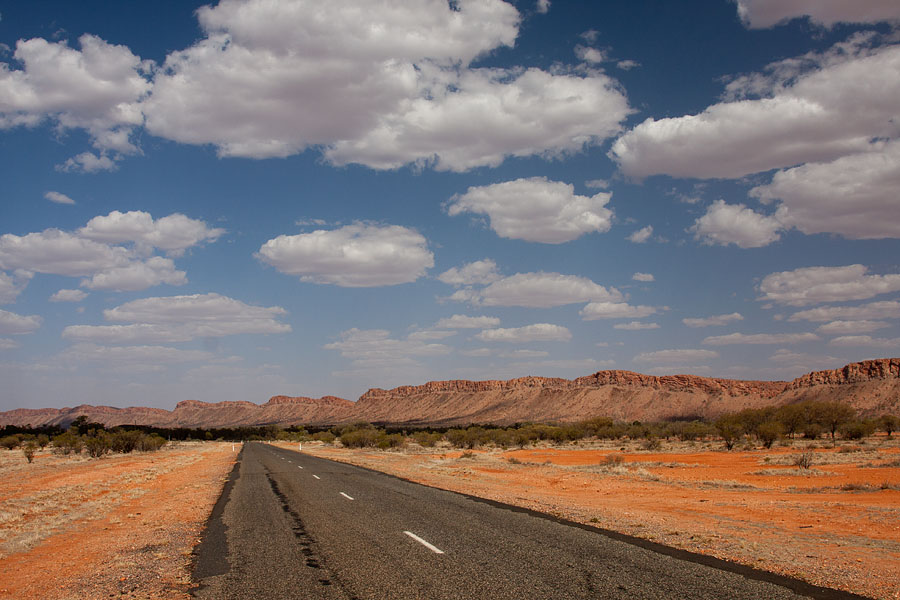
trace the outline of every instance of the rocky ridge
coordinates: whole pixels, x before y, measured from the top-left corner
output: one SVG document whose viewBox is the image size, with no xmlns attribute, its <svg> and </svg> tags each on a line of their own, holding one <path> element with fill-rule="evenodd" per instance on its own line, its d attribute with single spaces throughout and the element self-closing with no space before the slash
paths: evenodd
<svg viewBox="0 0 900 600">
<path fill-rule="evenodd" d="M 355 402 L 333 396 L 313 398 L 276 395 L 263 404 L 241 401 L 206 402 L 191 400 L 179 401 L 174 410 L 140 407 L 122 408 L 86 405 L 56 409 L 17 409 L 0 414 L 0 425 L 65 425 L 81 415 L 110 426 L 129 424 L 169 427 L 228 427 L 274 424 L 331 425 L 359 420 L 406 425 L 453 425 L 475 423 L 507 424 L 526 421 L 575 421 L 603 414 L 619 420 L 654 420 L 697 417 L 712 418 L 727 412 L 810 399 L 830 399 L 848 402 L 866 417 L 889 412 L 900 413 L 900 357 L 854 362 L 840 369 L 812 372 L 790 382 L 745 381 L 685 375 L 655 376 L 620 370 L 602 371 L 572 380 L 531 376 L 507 380 L 470 381 L 466 380 L 435 381 L 415 386 L 402 386 L 389 390 L 371 388 Z"/>
</svg>

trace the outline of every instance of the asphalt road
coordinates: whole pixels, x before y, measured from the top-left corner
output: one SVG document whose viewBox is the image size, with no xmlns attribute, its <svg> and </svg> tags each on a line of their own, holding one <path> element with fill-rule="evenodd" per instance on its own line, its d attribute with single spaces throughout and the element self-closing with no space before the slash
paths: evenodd
<svg viewBox="0 0 900 600">
<path fill-rule="evenodd" d="M 422 486 L 379 473 L 259 443 L 247 443 L 210 520 L 195 563 L 196 597 L 214 599 L 285 598 L 320 599 L 527 599 L 606 598 L 751 599 L 770 600 L 809 597 L 826 599 L 859 598 L 645 542 L 634 540 L 519 509 Z"/>
</svg>

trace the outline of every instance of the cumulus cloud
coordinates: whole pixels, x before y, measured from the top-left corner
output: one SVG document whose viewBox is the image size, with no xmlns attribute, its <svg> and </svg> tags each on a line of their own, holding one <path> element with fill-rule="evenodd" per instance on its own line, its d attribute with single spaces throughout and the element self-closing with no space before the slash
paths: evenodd
<svg viewBox="0 0 900 600">
<path fill-rule="evenodd" d="M 286 274 L 299 276 L 302 281 L 323 284 L 332 284 L 344 287 L 370 287 L 394 285 L 415 281 L 434 265 L 433 254 L 428 250 L 426 239 L 416 231 L 400 226 L 357 223 L 333 230 L 319 230 L 309 233 L 294 235 L 281 235 L 264 243 L 257 254 L 259 259 Z"/>
<path fill-rule="evenodd" d="M 867 320 L 847 321 L 838 320 L 827 323 L 820 326 L 815 330 L 822 335 L 846 335 L 864 333 L 869 333 L 884 328 L 889 327 L 891 324 L 884 321 L 871 321 Z"/>
<path fill-rule="evenodd" d="M 703 216 L 696 220 L 690 231 L 695 234 L 695 238 L 707 244 L 727 245 L 732 243 L 742 248 L 752 248 L 765 246 L 779 239 L 783 226 L 777 218 L 758 213 L 742 204 L 732 205 L 727 204 L 721 199 L 711 205 Z"/>
<path fill-rule="evenodd" d="M 0 334 L 5 335 L 20 335 L 34 333 L 40 326 L 43 319 L 37 315 L 26 316 L 3 310 L 0 310 Z"/>
<path fill-rule="evenodd" d="M 147 212 L 139 211 L 130 211 L 126 213 L 113 211 L 107 215 L 94 217 L 77 232 L 80 237 L 99 242 L 112 243 L 134 242 L 147 247 L 161 249 L 173 256 L 180 256 L 187 249 L 202 243 L 215 241 L 225 232 L 221 228 L 209 228 L 204 221 L 190 218 L 182 214 L 174 213 L 156 220 Z"/>
<path fill-rule="evenodd" d="M 525 156 L 574 151 L 617 133 L 630 108 L 617 83 L 602 73 L 547 71 L 536 69 L 470 69 L 470 61 L 499 47 L 514 45 L 521 17 L 512 5 L 496 0 L 471 0 L 450 5 L 438 0 L 400 3 L 351 1 L 274 3 L 261 1 L 239 2 L 226 0 L 213 7 L 203 7 L 196 12 L 206 37 L 187 49 L 170 54 L 155 79 L 153 95 L 143 104 L 150 132 L 184 143 L 216 145 L 220 155 L 260 158 L 292 155 L 314 145 L 334 164 L 360 163 L 378 169 L 396 168 L 410 163 L 457 171 L 501 163 L 507 155 Z"/>
<path fill-rule="evenodd" d="M 442 356 L 450 353 L 452 349 L 444 344 L 426 343 L 426 341 L 415 339 L 400 339 L 392 338 L 388 330 L 362 330 L 353 328 L 340 333 L 340 340 L 324 345 L 325 349 L 338 350 L 342 357 L 351 359 L 354 367 L 367 369 L 417 365 L 420 357 Z"/>
<path fill-rule="evenodd" d="M 95 274 L 88 279 L 83 279 L 81 285 L 93 290 L 132 291 L 137 291 L 165 283 L 171 285 L 179 286 L 187 283 L 186 273 L 176 269 L 174 263 L 171 259 L 160 257 L 152 257 L 144 261 L 138 261 L 132 262 L 125 266 L 111 268 Z"/>
<path fill-rule="evenodd" d="M 75 172 L 94 173 L 102 171 L 115 171 L 118 167 L 117 160 L 104 153 L 96 154 L 92 152 L 84 152 L 68 159 L 63 163 L 57 165 L 56 170 L 63 172 Z"/>
<path fill-rule="evenodd" d="M 833 161 L 810 163 L 774 173 L 771 183 L 753 188 L 750 193 L 764 201 L 780 200 L 777 220 L 786 228 L 795 227 L 804 234 L 835 233 L 851 239 L 900 238 L 900 198 L 896 192 L 900 187 L 900 140 L 874 142 L 867 151 L 841 157 Z"/>
<path fill-rule="evenodd" d="M 657 313 L 657 308 L 650 306 L 633 306 L 623 302 L 590 302 L 579 313 L 584 320 L 612 319 L 625 318 L 642 318 Z"/>
<path fill-rule="evenodd" d="M 539 13 L 545 14 L 549 11 L 551 4 L 551 0 L 536 0 L 535 10 Z"/>
<path fill-rule="evenodd" d="M 843 306 L 821 307 L 800 311 L 791 315 L 787 320 L 792 321 L 804 320 L 818 322 L 841 320 L 857 320 L 900 319 L 900 301 L 879 301 L 857 306 Z"/>
<path fill-rule="evenodd" d="M 651 237 L 653 233 L 653 227 L 649 225 L 635 231 L 626 238 L 630 241 L 634 243 L 644 243 L 648 241 Z"/>
<path fill-rule="evenodd" d="M 694 328 L 725 325 L 734 321 L 740 321 L 744 318 L 740 313 L 734 312 L 734 313 L 718 315 L 702 318 L 686 318 L 682 319 L 682 323 L 687 326 Z"/>
<path fill-rule="evenodd" d="M 813 22 L 826 27 L 831 27 L 837 23 L 861 23 L 896 22 L 900 21 L 900 6 L 893 0 L 859 0 L 852 2 L 841 0 L 737 0 L 737 9 L 741 19 L 747 27 L 755 29 L 771 27 L 799 17 L 808 17 Z"/>
<path fill-rule="evenodd" d="M 483 285 L 499 280 L 501 276 L 494 261 L 490 259 L 485 259 L 468 263 L 460 267 L 453 267 L 442 273 L 438 277 L 439 280 L 445 283 L 456 286 Z"/>
<path fill-rule="evenodd" d="M 727 335 L 706 337 L 702 342 L 703 344 L 714 345 L 751 344 L 757 345 L 774 344 L 788 344 L 819 341 L 820 339 L 817 335 L 810 333 L 776 334 L 751 334 L 733 333 Z"/>
<path fill-rule="evenodd" d="M 52 42 L 39 38 L 18 40 L 13 57 L 20 68 L 14 68 L 10 63 L 0 63 L 0 128 L 36 125 L 45 120 L 51 120 L 61 129 L 81 128 L 90 134 L 93 146 L 101 152 L 99 156 L 89 153 L 72 159 L 66 168 L 90 171 L 109 167 L 99 164 L 105 161 L 113 162 L 106 153 L 129 154 L 137 151 L 129 139 L 131 132 L 143 122 L 140 104 L 152 87 L 147 77 L 152 63 L 143 61 L 124 46 L 110 44 L 95 36 L 86 34 L 78 39 L 80 49 L 71 48 L 66 41 Z"/>
<path fill-rule="evenodd" d="M 501 328 L 485 330 L 475 335 L 476 339 L 486 342 L 526 343 L 540 341 L 569 341 L 572 336 L 570 331 L 562 326 L 544 323 L 539 323 L 516 328 Z"/>
<path fill-rule="evenodd" d="M 622 299 L 622 294 L 615 288 L 607 288 L 583 277 L 547 272 L 517 274 L 498 280 L 479 291 L 478 301 L 487 306 L 517 306 L 537 308 L 547 308 L 575 303 L 595 301 L 600 302 L 616 302 Z"/>
<path fill-rule="evenodd" d="M 760 299 L 794 306 L 798 306 L 828 302 L 837 302 L 866 299 L 881 294 L 900 291 L 900 274 L 870 275 L 866 266 L 858 264 L 839 267 L 811 267 L 770 274 L 761 281 L 759 288 L 763 295 Z"/>
<path fill-rule="evenodd" d="M 829 346 L 842 347 L 866 347 L 888 349 L 893 350 L 900 349 L 900 338 L 874 338 L 868 335 L 851 335 L 849 336 L 843 336 L 835 338 L 829 341 Z"/>
<path fill-rule="evenodd" d="M 605 207 L 612 195 L 602 192 L 590 197 L 575 195 L 573 185 L 549 180 L 545 177 L 533 177 L 484 186 L 470 187 L 464 194 L 454 196 L 448 206 L 448 212 L 452 217 L 465 212 L 488 215 L 491 227 L 500 237 L 552 244 L 559 244 L 573 240 L 587 233 L 608 231 L 611 225 L 612 212 Z"/>
<path fill-rule="evenodd" d="M 741 77 L 728 85 L 726 100 L 709 107 L 700 114 L 660 119 L 649 118 L 614 142 L 610 155 L 627 175 L 638 178 L 658 174 L 668 174 L 676 177 L 733 178 L 777 168 L 785 168 L 808 162 L 829 162 L 845 156 L 871 150 L 871 139 L 895 137 L 896 98 L 900 95 L 900 44 L 871 48 L 872 36 L 862 36 L 823 52 L 771 64 L 765 73 Z"/>
<path fill-rule="evenodd" d="M 656 323 L 651 323 L 635 321 L 627 323 L 621 323 L 613 326 L 614 329 L 630 331 L 647 330 L 657 329 L 661 327 Z"/>
<path fill-rule="evenodd" d="M 7 338 L 0 338 L 0 350 L 8 350 L 16 348 L 22 344 L 14 340 Z"/>
<path fill-rule="evenodd" d="M 633 358 L 633 362 L 676 364 L 683 364 L 695 361 L 704 361 L 718 358 L 719 354 L 714 351 L 699 349 L 668 349 L 642 353 Z"/>
<path fill-rule="evenodd" d="M 655 281 L 654 275 L 646 273 L 637 272 L 633 274 L 632 279 L 636 281 L 643 282 L 651 282 Z"/>
<path fill-rule="evenodd" d="M 52 302 L 79 302 L 85 299 L 88 295 L 87 293 L 81 290 L 71 289 L 60 289 L 48 299 Z"/>
<path fill-rule="evenodd" d="M 500 323 L 500 319 L 495 317 L 481 316 L 474 317 L 456 314 L 450 317 L 441 319 L 435 324 L 435 328 L 440 329 L 451 329 L 488 328 L 497 327 Z"/>
<path fill-rule="evenodd" d="M 5 234 L 0 237 L 0 269 L 17 269 L 23 273 L 42 273 L 84 278 L 81 285 L 90 289 L 136 291 L 160 284 L 181 285 L 187 282 L 186 273 L 176 269 L 172 259 L 152 255 L 156 249 L 165 250 L 170 256 L 179 256 L 187 249 L 203 242 L 216 240 L 224 230 L 208 228 L 204 222 L 176 214 L 154 220 L 150 214 L 138 211 L 123 213 L 114 211 L 108 215 L 95 217 L 74 233 L 53 229 L 23 235 Z M 115 245 L 130 241 L 132 246 Z"/>
<path fill-rule="evenodd" d="M 28 280 L 17 277 L 12 277 L 4 272 L 0 271 L 0 304 L 4 304 L 13 303 L 21 292 Z"/>
<path fill-rule="evenodd" d="M 196 350 L 185 350 L 172 347 L 143 345 L 139 346 L 123 346 L 109 347 L 91 343 L 77 343 L 60 353 L 60 359 L 76 362 L 90 362 L 105 365 L 132 365 L 149 366 L 169 364 L 181 364 L 189 362 L 205 361 L 214 358 L 213 354 L 209 352 Z"/>
<path fill-rule="evenodd" d="M 264 307 L 249 305 L 235 299 L 215 293 L 145 298 L 128 302 L 112 309 L 104 310 L 104 317 L 109 321 L 164 325 L 176 325 L 192 331 L 194 336 L 215 337 L 245 333 L 280 333 L 292 331 L 290 326 L 275 319 L 288 313 L 282 307 Z"/>
<path fill-rule="evenodd" d="M 44 198 L 54 203 L 61 204 L 74 205 L 75 201 L 71 198 L 66 195 L 59 192 L 53 191 L 48 191 L 44 194 Z"/>
</svg>

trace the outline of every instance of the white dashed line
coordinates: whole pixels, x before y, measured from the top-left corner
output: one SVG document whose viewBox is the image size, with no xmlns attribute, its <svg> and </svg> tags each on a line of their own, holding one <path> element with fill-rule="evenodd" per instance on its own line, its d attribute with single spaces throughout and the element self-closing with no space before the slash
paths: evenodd
<svg viewBox="0 0 900 600">
<path fill-rule="evenodd" d="M 316 475 L 313 475 L 314 478 L 318 480 L 320 479 L 320 477 Z"/>
<path fill-rule="evenodd" d="M 302 466 L 298 466 L 298 469 L 303 469 L 303 467 Z"/>
<path fill-rule="evenodd" d="M 343 492 L 340 492 L 340 496 L 341 495 L 347 499 L 350 500 L 354 500 L 354 498 Z"/>
<path fill-rule="evenodd" d="M 443 554 L 444 552 L 428 542 L 416 535 L 408 531 L 402 532 L 407 535 L 424 546 L 432 551 L 437 554 Z"/>
</svg>

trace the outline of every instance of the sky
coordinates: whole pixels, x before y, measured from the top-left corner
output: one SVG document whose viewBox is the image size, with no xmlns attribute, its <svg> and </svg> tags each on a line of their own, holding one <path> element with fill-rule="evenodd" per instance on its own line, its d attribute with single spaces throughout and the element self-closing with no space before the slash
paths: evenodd
<svg viewBox="0 0 900 600">
<path fill-rule="evenodd" d="M 366 390 L 450 379 L 504 379 L 529 375 L 572 378 L 608 369 L 779 381 L 865 359 L 900 355 L 900 7 L 896 0 L 730 0 L 595 2 L 552 0 L 222 0 L 215 5 L 179 0 L 0 2 L 0 410 L 94 404 L 172 408 L 182 399 L 266 401 L 272 395 L 357 397 Z"/>
</svg>

